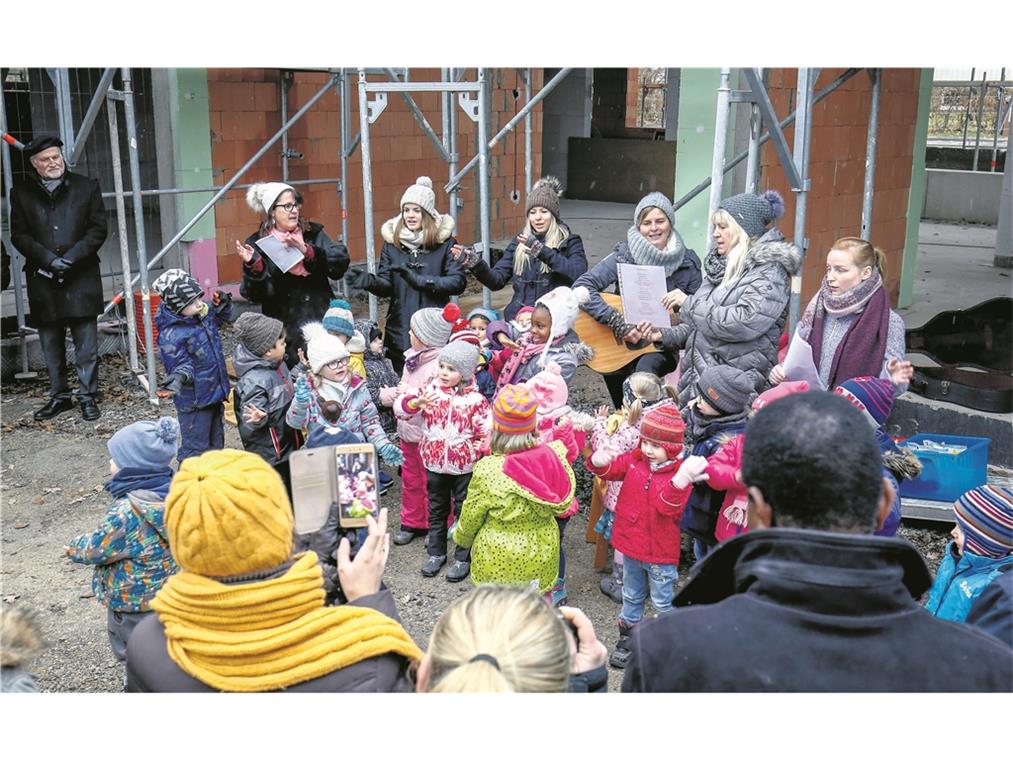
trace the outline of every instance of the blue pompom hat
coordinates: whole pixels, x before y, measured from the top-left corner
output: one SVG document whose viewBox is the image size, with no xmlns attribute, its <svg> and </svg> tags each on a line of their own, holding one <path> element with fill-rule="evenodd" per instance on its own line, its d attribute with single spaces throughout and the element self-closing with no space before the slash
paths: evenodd
<svg viewBox="0 0 1013 760">
<path fill-rule="evenodd" d="M 177 442 L 181 428 L 176 418 L 164 416 L 157 420 L 146 420 L 133 423 L 122 428 L 114 434 L 107 444 L 109 455 L 120 469 L 135 468 L 149 470 L 160 470 L 168 468 L 177 451 Z"/>
</svg>

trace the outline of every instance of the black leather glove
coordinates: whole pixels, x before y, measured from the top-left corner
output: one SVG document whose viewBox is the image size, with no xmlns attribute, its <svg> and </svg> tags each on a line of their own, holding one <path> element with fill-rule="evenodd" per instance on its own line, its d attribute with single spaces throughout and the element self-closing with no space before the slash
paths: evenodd
<svg viewBox="0 0 1013 760">
<path fill-rule="evenodd" d="M 364 289 L 368 287 L 370 283 L 371 277 L 370 273 L 364 269 L 349 269 L 344 276 L 349 285 L 355 288 Z"/>
<path fill-rule="evenodd" d="M 63 257 L 58 257 L 48 264 L 48 269 L 54 274 L 60 276 L 65 274 L 71 270 L 73 266 L 72 262 Z"/>
<path fill-rule="evenodd" d="M 414 271 L 405 267 L 396 267 L 391 270 L 396 271 L 409 283 L 409 285 L 416 290 L 434 292 L 435 290 L 435 284 L 424 275 L 420 275 Z"/>
</svg>

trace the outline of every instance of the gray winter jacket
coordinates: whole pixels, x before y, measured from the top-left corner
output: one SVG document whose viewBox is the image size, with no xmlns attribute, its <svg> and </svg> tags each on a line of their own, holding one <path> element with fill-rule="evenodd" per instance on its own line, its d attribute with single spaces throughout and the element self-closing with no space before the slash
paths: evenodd
<svg viewBox="0 0 1013 760">
<path fill-rule="evenodd" d="M 286 414 L 295 393 L 288 368 L 283 361 L 272 362 L 254 355 L 240 343 L 236 345 L 233 357 L 233 362 L 238 378 L 233 394 L 234 409 L 242 442 L 245 449 L 257 453 L 272 465 L 286 460 L 292 451 L 298 447 L 297 432 L 286 424 Z M 243 407 L 250 403 L 267 414 L 264 418 L 255 423 L 246 422 L 243 413 Z"/>
<path fill-rule="evenodd" d="M 758 393 L 768 385 L 767 376 L 777 360 L 778 343 L 785 324 L 790 291 L 790 278 L 799 268 L 802 254 L 795 245 L 786 241 L 778 230 L 770 229 L 747 250 L 744 267 L 739 277 L 726 287 L 705 277 L 697 293 L 688 296 L 680 310 L 681 323 L 673 328 L 663 328 L 659 347 L 670 353 L 686 349 L 680 365 L 679 404 L 683 409 L 694 397 L 697 379 L 708 365 L 729 364 L 747 373 Z M 707 256 L 717 256 L 713 250 Z"/>
</svg>

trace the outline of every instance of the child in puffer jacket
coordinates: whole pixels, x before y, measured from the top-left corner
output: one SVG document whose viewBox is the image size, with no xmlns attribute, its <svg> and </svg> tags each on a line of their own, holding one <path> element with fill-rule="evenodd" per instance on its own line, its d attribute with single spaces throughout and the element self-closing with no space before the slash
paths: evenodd
<svg viewBox="0 0 1013 760">
<path fill-rule="evenodd" d="M 386 354 L 382 332 L 376 323 L 369 320 L 356 320 L 355 325 L 357 334 L 365 336 L 365 347 L 363 354 L 366 381 L 370 396 L 379 413 L 382 427 L 390 440 L 396 441 L 398 436 L 396 418 L 391 408 L 383 404 L 382 393 L 385 390 L 396 392 L 400 383 L 399 378 Z M 385 494 L 394 481 L 383 469 L 379 469 L 380 494 Z M 357 338 L 349 342 L 345 347 L 350 347 Z"/>
<path fill-rule="evenodd" d="M 741 480 L 741 465 L 744 434 L 740 433 L 723 445 L 709 457 L 691 455 L 682 463 L 676 481 L 682 487 L 689 483 L 705 482 L 713 491 L 724 491 L 725 495 L 716 521 L 715 538 L 718 543 L 747 531 L 747 492 Z M 750 417 L 767 405 L 779 399 L 795 393 L 808 392 L 809 386 L 808 381 L 784 381 L 759 395 L 751 404 Z"/>
<path fill-rule="evenodd" d="M 458 305 L 451 303 L 442 308 L 426 308 L 417 310 L 411 316 L 409 333 L 410 347 L 404 354 L 404 367 L 400 384 L 380 389 L 380 404 L 393 408 L 398 397 L 411 393 L 418 393 L 434 379 L 439 365 L 438 357 L 440 350 L 448 343 L 452 327 L 461 316 Z M 416 538 L 428 534 L 429 508 L 426 471 L 419 452 L 423 431 L 420 419 L 398 416 L 395 408 L 401 451 L 405 461 L 401 469 L 402 491 L 399 529 L 394 534 L 391 541 L 398 545 L 406 545 Z"/>
<path fill-rule="evenodd" d="M 113 654 L 119 662 L 125 663 L 129 636 L 138 623 L 150 614 L 150 603 L 165 582 L 177 569 L 170 550 L 164 524 L 164 503 L 173 474 L 169 464 L 175 455 L 180 426 L 175 418 L 163 417 L 156 421 L 140 421 L 119 429 L 108 442 L 111 476 L 104 488 L 116 499 L 110 506 L 100 527 L 91 533 L 80 535 L 63 548 L 72 562 L 95 565 L 92 588 L 97 599 L 107 606 L 107 630 Z"/>
<path fill-rule="evenodd" d="M 531 328 L 519 336 L 505 321 L 493 321 L 486 330 L 493 354 L 489 364 L 490 373 L 496 380 L 497 391 L 508 384 L 517 384 L 528 380 L 544 368 L 550 360 L 559 365 L 563 379 L 568 383 L 573 379 L 578 364 L 590 361 L 593 357 L 593 350 L 581 341 L 572 329 L 579 312 L 578 300 L 570 288 L 561 285 L 538 299 L 531 316 Z"/>
<path fill-rule="evenodd" d="M 487 452 L 490 427 L 490 403 L 474 388 L 473 377 L 478 358 L 478 347 L 466 340 L 468 333 L 460 334 L 439 352 L 439 367 L 436 377 L 420 394 L 413 393 L 400 398 L 394 407 L 399 417 L 420 419 L 423 435 L 419 453 L 426 470 L 430 510 L 427 540 L 427 559 L 420 570 L 424 577 L 434 577 L 447 560 L 447 518 L 454 513 L 459 514 L 465 500 L 474 464 Z M 454 583 L 463 580 L 470 573 L 470 552 L 466 547 L 458 546 L 455 551 L 455 563 L 448 569 L 447 580 Z"/>
<path fill-rule="evenodd" d="M 676 406 L 665 404 L 646 413 L 640 428 L 640 449 L 617 456 L 608 449 L 597 449 L 591 457 L 589 470 L 603 479 L 622 482 L 616 509 L 612 543 L 624 556 L 623 603 L 618 622 L 619 638 L 609 664 L 617 668 L 624 668 L 630 656 L 629 641 L 633 628 L 643 617 L 645 602 L 649 591 L 655 612 L 660 615 L 671 611 L 680 553 L 681 534 L 679 524 L 689 491 L 672 482 L 678 471 L 683 447 L 684 424 Z"/>
<path fill-rule="evenodd" d="M 202 300 L 203 290 L 195 279 L 181 269 L 168 269 L 156 279 L 151 288 L 162 299 L 155 316 L 158 348 L 167 376 L 156 392 L 160 398 L 172 398 L 180 425 L 182 441 L 178 455 L 178 461 L 224 446 L 224 402 L 231 390 L 219 330 L 221 324 L 231 319 L 232 307 L 230 294 L 217 290 L 212 295 L 214 311 L 210 313 L 208 304 Z"/>
<path fill-rule="evenodd" d="M 348 360 L 349 355 L 345 345 L 339 338 L 327 332 L 319 322 L 305 324 L 302 329 L 307 345 L 305 354 L 300 350 L 300 360 L 308 370 L 299 374 L 296 380 L 294 398 L 286 416 L 287 424 L 296 429 L 305 429 L 312 435 L 313 429 L 327 423 L 320 410 L 324 401 L 336 401 L 341 407 L 339 425 L 363 441 L 374 445 L 379 456 L 390 465 L 400 465 L 404 461 L 399 448 L 389 440 L 380 423 L 379 414 L 371 399 L 364 380 L 351 372 Z"/>
<path fill-rule="evenodd" d="M 590 450 L 608 449 L 621 454 L 634 450 L 639 446 L 641 422 L 645 413 L 662 404 L 672 404 L 677 398 L 677 390 L 672 386 L 664 383 L 662 379 L 649 372 L 635 372 L 623 381 L 623 406 L 612 415 L 608 415 L 608 407 L 604 405 L 598 409 L 589 440 Z M 606 550 L 610 548 L 615 506 L 621 486 L 621 482 L 608 482 L 595 477 L 587 538 L 588 542 L 604 543 Z M 621 551 L 613 549 L 612 575 L 599 581 L 600 590 L 618 604 L 622 602 L 623 555 Z M 604 558 L 600 565 L 596 563 L 596 569 L 604 568 Z M 602 554 L 600 548 L 596 553 L 596 557 Z"/>
<path fill-rule="evenodd" d="M 507 585 L 537 585 L 540 593 L 550 595 L 557 578 L 559 564 L 561 529 L 557 528 L 558 520 L 571 508 L 575 486 L 573 471 L 568 463 L 565 446 L 560 442 L 540 443 L 536 429 L 536 399 L 523 385 L 509 385 L 498 393 L 492 409 L 491 455 L 483 458 L 475 466 L 460 516 L 450 535 L 457 545 L 471 548 L 473 584 L 492 583 Z"/>
<path fill-rule="evenodd" d="M 747 374 L 729 365 L 715 365 L 706 368 L 699 376 L 696 387 L 697 396 L 687 407 L 686 441 L 685 446 L 689 454 L 708 458 L 743 431 L 746 424 L 750 404 L 755 395 L 753 383 Z M 724 491 L 713 487 L 706 480 L 695 484 L 686 505 L 680 528 L 693 537 L 696 560 L 700 560 L 718 543 L 715 534 L 717 520 L 725 495 Z"/>
<path fill-rule="evenodd" d="M 299 433 L 286 424 L 286 414 L 293 399 L 294 389 L 288 368 L 285 363 L 286 341 L 284 325 L 281 321 L 256 312 L 244 312 L 235 322 L 234 329 L 238 341 L 233 356 L 233 364 L 238 377 L 233 393 L 233 403 L 240 436 L 244 449 L 259 454 L 279 473 L 291 498 L 291 487 L 288 457 L 300 444 Z"/>
<path fill-rule="evenodd" d="M 550 361 L 544 370 L 527 381 L 524 385 L 537 402 L 537 433 L 541 444 L 559 441 L 565 446 L 567 461 L 572 466 L 585 446 L 587 433 L 593 424 L 594 418 L 589 415 L 575 411 L 568 404 L 568 388 L 561 375 L 559 365 Z M 562 543 L 564 531 L 569 520 L 579 509 L 579 502 L 574 498 L 568 510 L 557 517 L 560 545 L 558 574 L 551 592 L 551 602 L 555 607 L 565 603 L 567 596 L 565 585 L 566 558 Z"/>
<path fill-rule="evenodd" d="M 966 621 L 973 603 L 999 574 L 1013 572 L 1013 490 L 1004 487 L 985 485 L 968 491 L 955 502 L 953 508 L 956 524 L 951 534 L 953 538 L 946 546 L 943 559 L 938 569 L 925 606 L 927 611 L 939 618 L 961 623 Z"/>
</svg>

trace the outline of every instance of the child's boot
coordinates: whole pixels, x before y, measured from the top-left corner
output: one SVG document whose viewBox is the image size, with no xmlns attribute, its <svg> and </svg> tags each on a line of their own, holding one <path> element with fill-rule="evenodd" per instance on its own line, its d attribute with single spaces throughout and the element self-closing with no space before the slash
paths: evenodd
<svg viewBox="0 0 1013 760">
<path fill-rule="evenodd" d="M 565 579 L 557 577 L 557 578 L 550 592 L 550 599 L 552 607 L 558 607 L 564 605 L 567 599 L 567 592 L 565 586 Z"/>
<path fill-rule="evenodd" d="M 633 627 L 621 618 L 618 623 L 619 633 L 619 638 L 615 648 L 610 657 L 609 664 L 613 668 L 624 669 L 631 654 L 629 646 L 629 641 Z"/>
<path fill-rule="evenodd" d="M 600 587 L 601 591 L 616 603 L 621 604 L 623 600 L 622 595 L 623 571 L 623 565 L 613 560 L 612 575 L 604 578 L 600 581 Z"/>
</svg>

